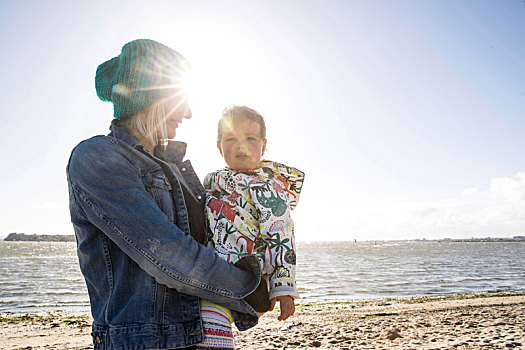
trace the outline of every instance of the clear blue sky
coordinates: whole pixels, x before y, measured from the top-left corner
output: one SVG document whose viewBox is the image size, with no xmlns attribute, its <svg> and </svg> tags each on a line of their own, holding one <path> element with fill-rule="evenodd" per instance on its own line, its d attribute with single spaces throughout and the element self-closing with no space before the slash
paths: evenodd
<svg viewBox="0 0 525 350">
<path fill-rule="evenodd" d="M 248 1 L 232 0 L 228 1 L 0 1 L 0 30 L 2 42 L 0 95 L 1 113 L 0 238 L 11 232 L 72 234 L 67 205 L 65 167 L 71 149 L 81 140 L 106 131 L 112 119 L 112 106 L 97 99 L 94 88 L 94 73 L 99 63 L 117 55 L 124 43 L 137 38 L 153 38 L 179 51 L 192 62 L 195 85 L 192 99 L 193 119 L 182 123 L 177 138 L 189 143 L 188 153 L 200 176 L 223 165 L 215 146 L 215 127 L 222 108 L 230 104 L 248 104 L 267 117 L 269 150 L 265 157 L 304 169 L 307 175 L 303 195 L 294 215 L 297 240 L 342 240 L 506 236 L 525 234 L 525 1 Z"/>
</svg>

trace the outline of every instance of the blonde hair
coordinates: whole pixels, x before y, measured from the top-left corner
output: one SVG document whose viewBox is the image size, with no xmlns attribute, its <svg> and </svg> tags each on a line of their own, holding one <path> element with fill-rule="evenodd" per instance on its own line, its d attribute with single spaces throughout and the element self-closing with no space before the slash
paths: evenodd
<svg viewBox="0 0 525 350">
<path fill-rule="evenodd" d="M 131 116 L 117 120 L 117 125 L 125 130 L 140 142 L 145 142 L 155 146 L 159 144 L 165 145 L 168 138 L 166 123 L 166 118 L 163 100 L 159 100 L 152 105 L 138 112 Z"/>
</svg>

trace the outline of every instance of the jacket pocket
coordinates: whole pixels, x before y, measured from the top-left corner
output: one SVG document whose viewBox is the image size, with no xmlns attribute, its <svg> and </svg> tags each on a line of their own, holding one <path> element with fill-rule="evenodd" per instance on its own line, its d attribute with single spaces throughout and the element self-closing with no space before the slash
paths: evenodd
<svg viewBox="0 0 525 350">
<path fill-rule="evenodd" d="M 169 181 L 162 171 L 160 167 L 156 169 L 147 173 L 142 176 L 142 180 L 144 184 L 147 191 L 154 200 L 157 205 L 169 218 L 170 222 L 174 222 L 174 208 L 172 196 L 171 192 L 172 188 Z"/>
</svg>

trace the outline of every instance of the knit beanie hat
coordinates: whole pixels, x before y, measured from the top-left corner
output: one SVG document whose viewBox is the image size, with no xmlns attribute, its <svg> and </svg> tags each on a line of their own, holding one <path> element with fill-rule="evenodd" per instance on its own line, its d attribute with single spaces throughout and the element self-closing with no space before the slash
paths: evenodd
<svg viewBox="0 0 525 350">
<path fill-rule="evenodd" d="M 121 119 L 133 115 L 143 109 L 150 106 L 158 100 L 173 97 L 183 93 L 182 84 L 184 74 L 188 71 L 190 66 L 187 60 L 180 54 L 174 50 L 155 41 L 146 39 L 138 39 L 125 44 L 120 55 L 109 60 L 98 66 L 95 79 L 95 85 L 97 94 L 101 100 L 114 103 L 114 118 Z"/>
</svg>

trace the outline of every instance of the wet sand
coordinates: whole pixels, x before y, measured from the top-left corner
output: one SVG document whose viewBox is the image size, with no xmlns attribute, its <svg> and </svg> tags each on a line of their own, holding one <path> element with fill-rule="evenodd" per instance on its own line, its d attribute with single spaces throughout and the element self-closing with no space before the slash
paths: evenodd
<svg viewBox="0 0 525 350">
<path fill-rule="evenodd" d="M 443 297 L 381 300 L 361 302 L 319 303 L 300 303 L 294 316 L 284 322 L 277 321 L 278 312 L 274 311 L 263 316 L 258 326 L 245 332 L 235 331 L 237 349 L 432 349 L 525 349 L 525 294 L 504 296 L 472 295 L 463 295 Z M 64 315 L 42 316 L 31 315 L 13 316 L 2 314 L 0 318 L 0 349 L 91 349 L 90 320 L 88 316 L 73 317 Z"/>
</svg>

